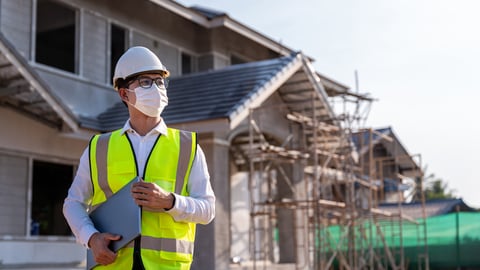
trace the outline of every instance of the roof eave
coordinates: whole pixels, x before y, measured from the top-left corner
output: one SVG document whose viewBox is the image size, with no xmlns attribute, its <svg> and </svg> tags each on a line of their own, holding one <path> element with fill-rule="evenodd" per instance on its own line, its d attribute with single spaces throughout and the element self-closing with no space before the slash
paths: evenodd
<svg viewBox="0 0 480 270">
<path fill-rule="evenodd" d="M 318 72 L 315 72 L 316 74 L 321 80 L 325 87 L 331 88 L 336 91 L 339 92 L 348 92 L 349 89 L 350 91 L 350 87 L 343 84 L 325 75 Z"/>
<path fill-rule="evenodd" d="M 275 41 L 268 37 L 256 31 L 225 15 L 226 16 L 217 17 L 210 21 L 209 28 L 221 27 L 225 27 L 241 35 L 246 37 L 263 46 L 284 56 L 291 54 L 294 50 L 280 43 Z"/>
<path fill-rule="evenodd" d="M 295 51 L 294 50 L 258 32 L 231 18 L 227 14 L 217 17 L 210 20 L 205 16 L 193 10 L 174 1 L 166 0 L 149 0 L 152 2 L 167 9 L 180 16 L 206 28 L 210 28 L 225 27 L 256 42 L 269 49 L 285 56 Z M 307 57 L 311 61 L 315 60 L 313 58 L 309 57 Z"/>
<path fill-rule="evenodd" d="M 176 14 L 177 14 L 182 17 L 200 25 L 204 27 L 209 28 L 210 23 L 208 19 L 205 16 L 194 11 L 174 1 L 166 0 L 149 0 L 152 2 L 171 11 Z"/>
<path fill-rule="evenodd" d="M 302 60 L 304 69 L 318 96 L 322 101 L 324 103 L 327 110 L 328 116 L 332 119 L 334 124 L 339 127 L 341 127 L 340 123 L 336 120 L 336 119 L 334 111 L 329 102 L 328 97 L 319 77 L 315 71 L 315 70 L 308 58 L 302 55 Z"/>
</svg>

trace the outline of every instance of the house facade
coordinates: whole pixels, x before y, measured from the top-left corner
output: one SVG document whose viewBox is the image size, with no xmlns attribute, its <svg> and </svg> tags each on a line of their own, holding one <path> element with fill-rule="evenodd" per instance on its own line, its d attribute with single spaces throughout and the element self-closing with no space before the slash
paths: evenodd
<svg viewBox="0 0 480 270">
<path fill-rule="evenodd" d="M 420 188 L 422 175 L 421 162 L 421 155 L 409 153 L 391 127 L 384 127 L 386 128 L 366 129 L 359 131 L 352 135 L 352 139 L 355 144 L 359 154 L 359 166 L 361 166 L 365 175 L 375 179 L 378 188 L 373 195 L 377 204 L 382 203 L 397 203 L 405 202 L 406 199 L 417 201 L 421 200 L 418 194 L 413 194 L 415 198 L 407 198 L 409 193 L 413 193 Z"/>
<path fill-rule="evenodd" d="M 250 249 L 252 224 L 248 214 L 253 205 L 248 190 L 254 174 L 259 180 L 264 173 L 261 169 L 250 170 L 248 164 L 252 164 L 249 139 L 263 145 L 300 145 L 302 136 L 290 136 L 301 133 L 301 128 L 283 116 L 292 113 L 313 114 L 327 124 L 336 126 L 326 93 L 347 91 L 348 87 L 318 74 L 311 65 L 311 58 L 284 46 L 219 12 L 198 8 L 188 8 L 169 0 L 128 0 L 122 1 L 66 0 L 20 0 L 16 1 L 0 1 L 0 152 L 0 265 L 18 267 L 25 265 L 83 265 L 86 250 L 76 243 L 62 215 L 62 204 L 74 175 L 81 155 L 93 134 L 109 131 L 122 126 L 129 117 L 111 85 L 112 72 L 117 59 L 128 47 L 137 45 L 146 46 L 159 55 L 172 74 L 169 90 L 170 104 L 163 117 L 169 126 L 198 132 L 209 166 L 212 184 L 217 197 L 215 221 L 206 226 L 198 226 L 193 269 L 230 269 L 232 257 L 247 261 L 255 260 L 255 252 Z M 292 213 L 286 211 L 279 213 L 280 235 L 283 245 L 274 247 L 276 259 L 271 259 L 273 252 L 258 258 L 285 264 L 295 263 L 297 254 L 287 245 L 295 240 L 289 234 L 293 229 Z M 271 170 L 283 175 L 284 180 L 278 177 L 278 193 L 285 197 L 295 196 L 281 182 L 297 178 L 298 166 L 290 163 Z M 257 198 L 268 194 L 261 190 Z M 252 135 L 253 128 L 258 135 Z"/>
<path fill-rule="evenodd" d="M 216 217 L 211 224 L 197 227 L 193 269 L 255 269 L 259 264 L 270 269 L 312 269 L 317 265 L 332 261 L 320 252 L 336 247 L 318 246 L 317 236 L 324 224 L 343 224 L 347 229 L 354 217 L 361 221 L 356 205 L 373 212 L 374 204 L 366 199 L 373 189 L 382 201 L 402 200 L 394 193 L 382 194 L 376 182 L 361 178 L 370 174 L 368 139 L 351 143 L 351 131 L 345 128 L 331 106 L 330 97 L 349 95 L 348 87 L 315 71 L 310 57 L 283 45 L 233 19 L 225 13 L 198 7 L 189 8 L 170 0 L 16 0 L 0 0 L 0 182 L 0 267 L 39 266 L 57 268 L 61 266 L 80 267 L 85 263 L 85 248 L 76 243 L 62 215 L 62 204 L 77 168 L 79 158 L 93 135 L 122 127 L 129 114 L 110 84 L 115 62 L 128 47 L 139 45 L 147 47 L 156 53 L 171 72 L 168 90 L 169 105 L 162 115 L 168 126 L 198 132 L 200 145 L 206 154 L 213 189 L 216 195 Z M 378 165 L 390 176 L 405 175 L 409 169 L 418 169 L 414 160 Z M 369 140 L 388 156 L 408 156 L 405 150 L 376 139 L 395 135 L 386 133 Z M 362 256 L 344 254 L 337 249 L 337 259 L 354 268 L 356 262 L 345 261 Z M 377 161 L 383 157 L 380 153 L 374 156 Z M 352 93 L 350 97 L 366 98 Z"/>
</svg>

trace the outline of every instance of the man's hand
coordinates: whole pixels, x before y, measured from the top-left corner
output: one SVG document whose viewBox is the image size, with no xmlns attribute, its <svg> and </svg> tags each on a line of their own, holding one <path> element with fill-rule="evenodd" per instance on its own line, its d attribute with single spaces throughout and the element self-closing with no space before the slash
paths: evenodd
<svg viewBox="0 0 480 270">
<path fill-rule="evenodd" d="M 121 240 L 121 235 L 115 235 L 108 233 L 101 233 L 97 232 L 92 235 L 89 240 L 88 245 L 92 251 L 93 257 L 96 262 L 102 265 L 106 265 L 110 264 L 114 262 L 117 256 L 118 255 L 108 248 L 111 241 Z"/>
<path fill-rule="evenodd" d="M 174 205 L 174 198 L 172 193 L 166 191 L 155 183 L 151 183 L 142 181 L 140 181 L 133 184 L 132 189 L 132 195 L 137 205 L 143 206 L 145 210 L 156 211 L 161 211 L 165 209 L 171 209 Z"/>
</svg>

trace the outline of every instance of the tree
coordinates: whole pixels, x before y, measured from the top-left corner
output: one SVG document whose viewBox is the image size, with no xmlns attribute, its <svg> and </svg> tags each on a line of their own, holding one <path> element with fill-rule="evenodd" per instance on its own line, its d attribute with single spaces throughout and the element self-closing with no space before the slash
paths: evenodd
<svg viewBox="0 0 480 270">
<path fill-rule="evenodd" d="M 447 183 L 442 180 L 443 179 L 438 178 L 434 178 L 434 174 L 433 176 L 433 180 L 427 181 L 426 186 L 424 190 L 425 198 L 426 200 L 441 199 L 455 198 L 454 191 L 449 188 Z"/>
<path fill-rule="evenodd" d="M 406 195 L 407 201 L 416 202 L 420 202 L 422 198 L 422 194 L 426 200 L 440 199 L 457 198 L 455 191 L 450 189 L 445 181 L 440 178 L 437 178 L 434 173 L 427 173 L 429 167 L 425 166 L 422 171 L 423 173 L 423 178 L 421 177 L 412 178 L 410 184 L 412 188 Z"/>
</svg>

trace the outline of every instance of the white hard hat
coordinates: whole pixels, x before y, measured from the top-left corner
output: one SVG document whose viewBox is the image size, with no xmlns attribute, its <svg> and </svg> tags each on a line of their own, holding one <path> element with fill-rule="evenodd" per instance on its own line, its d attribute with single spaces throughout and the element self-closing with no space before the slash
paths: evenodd
<svg viewBox="0 0 480 270">
<path fill-rule="evenodd" d="M 141 46 L 136 46 L 129 49 L 120 57 L 116 65 L 113 78 L 113 85 L 116 90 L 118 90 L 117 80 L 130 78 L 143 73 L 160 73 L 165 77 L 169 77 L 169 72 L 166 68 L 161 62 L 159 58 L 149 49 Z"/>
</svg>

